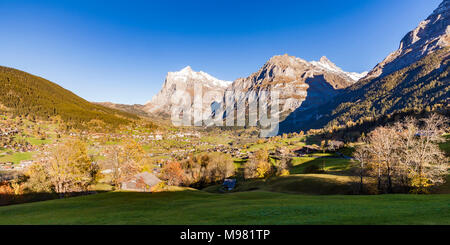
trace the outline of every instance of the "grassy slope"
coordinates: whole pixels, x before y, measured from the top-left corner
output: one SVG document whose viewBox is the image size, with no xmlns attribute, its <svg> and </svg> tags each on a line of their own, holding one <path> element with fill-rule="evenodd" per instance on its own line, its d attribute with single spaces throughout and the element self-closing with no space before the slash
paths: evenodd
<svg viewBox="0 0 450 245">
<path fill-rule="evenodd" d="M 179 191 L 181 192 L 144 193 L 114 192 L 66 199 L 0 207 L 0 224 L 446 224 L 450 224 L 450 195 L 390 195 L 368 196 L 317 196 L 285 194 L 269 192 L 244 192 L 228 194 L 212 194 L 200 191 Z"/>
<path fill-rule="evenodd" d="M 348 176 L 342 176 L 326 174 L 292 174 L 288 176 L 273 177 L 266 180 L 260 179 L 246 181 L 238 183 L 235 191 L 240 192 L 245 191 L 258 190 L 275 192 L 286 193 L 321 195 L 350 194 L 351 190 L 351 183 L 356 180 Z M 218 186 L 206 188 L 203 191 L 217 192 Z"/>
<path fill-rule="evenodd" d="M 33 153 L 31 152 L 15 152 L 15 153 L 4 155 L 0 155 L 0 163 L 8 162 L 12 162 L 15 164 L 17 164 L 21 162 L 19 161 L 26 160 L 31 160 L 33 156 Z"/>
<path fill-rule="evenodd" d="M 325 166 L 324 170 L 331 173 L 336 172 L 340 172 L 351 169 L 352 164 L 351 160 L 340 158 L 329 158 L 307 157 L 294 157 L 292 162 L 293 166 L 290 172 L 293 174 L 299 174 L 304 173 L 305 169 L 309 166 L 314 165 L 319 166 L 321 169 L 323 165 Z"/>
<path fill-rule="evenodd" d="M 445 134 L 446 142 L 440 144 L 440 148 L 446 153 L 447 157 L 450 157 L 450 134 Z M 441 186 L 439 188 L 437 192 L 437 193 L 444 194 L 450 193 L 450 175 L 448 175 L 445 183 Z"/>
</svg>

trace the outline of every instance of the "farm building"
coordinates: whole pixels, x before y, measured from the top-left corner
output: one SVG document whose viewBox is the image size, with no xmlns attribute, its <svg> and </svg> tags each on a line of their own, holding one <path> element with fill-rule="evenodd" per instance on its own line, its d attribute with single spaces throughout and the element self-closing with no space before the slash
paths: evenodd
<svg viewBox="0 0 450 245">
<path fill-rule="evenodd" d="M 146 192 L 150 192 L 151 188 L 155 186 L 161 182 L 161 180 L 153 174 L 148 172 L 141 172 L 143 173 L 136 174 L 133 179 L 129 180 L 131 181 L 123 182 L 121 183 L 122 189 L 123 190 L 133 191 Z"/>
</svg>

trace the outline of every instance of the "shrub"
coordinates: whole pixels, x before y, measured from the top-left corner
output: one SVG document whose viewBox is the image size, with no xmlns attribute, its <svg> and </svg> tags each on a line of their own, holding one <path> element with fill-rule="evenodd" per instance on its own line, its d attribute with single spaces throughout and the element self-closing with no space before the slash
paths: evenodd
<svg viewBox="0 0 450 245">
<path fill-rule="evenodd" d="M 285 169 L 281 170 L 281 172 L 279 174 L 279 176 L 289 176 L 290 174 L 289 170 Z"/>
<path fill-rule="evenodd" d="M 161 173 L 162 173 L 162 179 L 164 179 L 168 185 L 177 186 L 184 184 L 184 183 L 186 179 L 184 171 L 181 166 L 180 162 L 169 162 L 163 166 Z"/>
<path fill-rule="evenodd" d="M 269 161 L 269 155 L 266 149 L 261 149 L 257 151 L 256 151 L 250 158 L 245 165 L 244 172 L 244 177 L 248 179 L 251 178 L 265 178 L 271 176 L 274 172 L 272 166 Z"/>
<path fill-rule="evenodd" d="M 190 158 L 183 161 L 170 163 L 165 165 L 162 171 L 163 180 L 166 180 L 169 185 L 178 185 L 202 187 L 209 184 L 218 182 L 235 174 L 235 168 L 232 157 L 227 154 L 216 152 L 212 153 L 203 153 L 190 156 Z"/>
<path fill-rule="evenodd" d="M 256 177 L 259 178 L 265 178 L 271 176 L 272 172 L 272 166 L 269 162 L 265 161 L 259 161 L 257 165 L 256 172 Z"/>
<path fill-rule="evenodd" d="M 278 177 L 279 176 L 284 176 L 289 175 L 289 169 L 292 165 L 292 159 L 284 158 L 281 159 L 281 160 L 277 162 L 276 169 Z"/>
<path fill-rule="evenodd" d="M 304 170 L 303 173 L 322 173 L 324 172 L 321 168 L 316 165 L 311 165 L 307 166 Z"/>
<path fill-rule="evenodd" d="M 161 192 L 167 190 L 168 187 L 166 182 L 164 181 L 163 181 L 159 183 L 155 186 L 151 188 L 151 192 Z"/>
</svg>

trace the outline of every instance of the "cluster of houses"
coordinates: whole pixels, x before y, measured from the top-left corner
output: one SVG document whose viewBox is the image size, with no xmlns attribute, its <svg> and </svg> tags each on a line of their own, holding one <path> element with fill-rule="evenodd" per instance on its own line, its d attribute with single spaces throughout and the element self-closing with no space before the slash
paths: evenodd
<svg viewBox="0 0 450 245">
<path fill-rule="evenodd" d="M 171 134 L 172 133 L 153 132 L 155 133 L 143 134 L 136 134 L 132 135 L 133 138 L 141 142 L 142 143 L 149 143 L 153 141 L 157 141 L 165 139 L 169 139 L 190 138 L 199 138 L 201 137 L 200 133 L 194 132 L 179 132 Z M 98 139 L 103 137 L 107 137 L 113 140 L 120 140 L 130 136 L 129 135 L 123 134 L 118 134 L 96 133 L 92 133 L 88 134 L 87 132 L 83 132 L 80 134 L 74 133 L 70 133 L 70 136 L 81 136 L 83 135 L 88 136 L 92 139 Z"/>
<path fill-rule="evenodd" d="M 189 138 L 200 138 L 201 136 L 199 133 L 195 132 L 179 132 L 172 134 L 169 133 L 167 134 L 160 133 L 156 132 L 158 133 L 154 133 L 144 136 L 140 135 L 136 135 L 135 137 L 140 139 L 147 140 L 152 140 L 150 141 L 158 140 L 162 140 L 165 138 L 170 139 Z"/>
<path fill-rule="evenodd" d="M 3 148 L 12 150 L 15 152 L 28 152 L 36 150 L 36 147 L 31 144 L 27 142 L 21 143 L 14 142 L 10 142 L 6 144 L 5 144 L 2 146 Z"/>
<path fill-rule="evenodd" d="M 321 151 L 319 147 L 314 145 L 307 145 L 300 147 L 293 150 L 293 152 L 296 156 L 301 157 L 311 154 L 315 153 L 319 153 Z"/>
<path fill-rule="evenodd" d="M 0 171 L 10 171 L 15 170 L 15 171 L 19 170 L 21 171 L 26 169 L 32 165 L 34 161 L 30 160 L 24 160 L 19 163 L 20 164 L 15 164 L 11 162 L 0 163 Z"/>
<path fill-rule="evenodd" d="M 13 141 L 13 138 L 10 136 L 13 136 L 19 133 L 19 130 L 15 128 L 4 128 L 0 127 L 0 147 L 7 149 L 17 150 L 23 152 L 28 151 L 28 147 L 29 148 L 33 147 L 25 143 L 26 144 L 19 144 Z"/>
<path fill-rule="evenodd" d="M 208 149 L 208 152 L 219 152 L 229 154 L 234 158 L 240 158 L 244 159 L 248 158 L 248 153 L 244 152 L 242 152 L 240 148 L 229 147 L 224 145 L 216 145 L 213 147 Z"/>
<path fill-rule="evenodd" d="M 197 132 L 177 132 L 179 133 L 169 135 L 168 138 L 171 139 L 179 138 L 190 137 L 200 138 L 201 136 L 201 134 Z"/>
<path fill-rule="evenodd" d="M 19 130 L 15 128 L 14 129 L 8 128 L 0 128 L 0 137 L 3 136 L 7 136 L 14 135 L 20 132 L 19 131 Z"/>
<path fill-rule="evenodd" d="M 163 140 L 163 134 L 159 133 L 151 133 L 153 134 L 145 135 L 133 135 L 133 138 L 141 141 L 146 142 L 158 140 Z"/>
</svg>

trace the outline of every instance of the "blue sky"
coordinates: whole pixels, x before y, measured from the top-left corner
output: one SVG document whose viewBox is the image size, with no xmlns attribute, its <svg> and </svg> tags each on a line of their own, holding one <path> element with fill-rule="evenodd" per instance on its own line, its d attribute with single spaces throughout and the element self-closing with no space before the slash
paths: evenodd
<svg viewBox="0 0 450 245">
<path fill-rule="evenodd" d="M 44 1 L 0 0 L 0 65 L 16 68 L 49 79 L 91 101 L 109 101 L 129 104 L 146 102 L 159 91 L 168 71 L 175 71 L 189 65 L 195 70 L 202 70 L 220 79 L 229 80 L 247 76 L 256 71 L 272 56 L 286 53 L 308 60 L 317 60 L 324 55 L 346 71 L 362 72 L 370 69 L 397 48 L 402 37 L 430 14 L 442 0 L 400 0 L 282 1 L 239 1 L 235 0 L 175 1 L 171 0 L 161 1 Z"/>
</svg>

